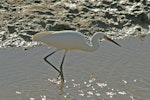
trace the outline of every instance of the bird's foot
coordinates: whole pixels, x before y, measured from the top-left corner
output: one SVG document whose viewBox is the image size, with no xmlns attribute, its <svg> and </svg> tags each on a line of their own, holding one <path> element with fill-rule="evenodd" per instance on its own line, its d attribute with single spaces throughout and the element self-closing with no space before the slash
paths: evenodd
<svg viewBox="0 0 150 100">
<path fill-rule="evenodd" d="M 64 78 L 62 74 L 62 77 L 60 73 L 57 78 L 57 80 L 61 80 L 61 83 L 64 83 Z"/>
<path fill-rule="evenodd" d="M 61 78 L 60 73 L 57 77 L 57 80 L 60 80 Z"/>
</svg>

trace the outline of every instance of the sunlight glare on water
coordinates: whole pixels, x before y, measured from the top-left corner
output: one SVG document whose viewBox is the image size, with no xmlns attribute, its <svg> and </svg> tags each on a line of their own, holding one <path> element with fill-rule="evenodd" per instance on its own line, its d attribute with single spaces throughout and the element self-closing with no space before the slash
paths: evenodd
<svg viewBox="0 0 150 100">
<path fill-rule="evenodd" d="M 126 92 L 127 91 L 112 88 L 108 85 L 106 81 L 105 82 L 101 82 L 95 75 L 90 75 L 90 77 L 85 80 L 81 81 L 83 82 L 78 83 L 75 79 L 71 79 L 70 81 L 66 81 L 65 79 L 65 86 L 63 90 L 63 93 L 59 95 L 63 95 L 64 98 L 69 98 L 67 99 L 74 97 L 81 98 L 79 99 L 92 98 L 90 99 L 94 98 L 96 99 L 103 98 L 103 100 L 105 100 L 105 98 L 113 98 L 115 96 L 116 99 L 118 95 L 118 98 L 121 98 L 121 96 L 128 96 L 128 98 L 132 98 L 133 100 L 133 97 Z M 60 87 L 58 86 L 62 83 L 60 83 L 60 80 L 54 78 L 52 79 L 48 79 L 49 84 L 53 84 L 53 87 Z M 41 100 L 45 100 L 44 98 Z M 124 84 L 126 84 L 125 82 Z M 46 96 L 45 97 L 46 99 Z"/>
<path fill-rule="evenodd" d="M 133 96 L 129 95 L 125 90 L 120 90 L 116 88 L 117 89 L 112 88 L 108 85 L 106 81 L 105 82 L 101 82 L 96 76 L 92 74 L 92 75 L 88 76 L 90 77 L 86 79 L 80 82 L 80 83 L 73 79 L 66 81 L 65 79 L 65 85 L 63 90 L 64 91 L 58 94 L 58 95 L 62 96 L 65 100 L 65 98 L 69 100 L 69 99 L 73 99 L 74 97 L 80 99 L 102 99 L 104 100 L 108 98 L 116 98 L 118 100 L 124 96 L 130 98 L 132 100 L 134 100 Z M 50 87 L 47 87 L 49 90 L 46 89 L 47 88 L 39 90 L 42 92 L 43 91 L 47 91 L 47 93 L 50 89 L 51 91 L 55 92 L 60 89 L 59 88 L 60 84 L 61 84 L 60 79 L 54 78 L 50 79 L 46 79 L 48 80 L 44 82 L 48 82 L 49 86 Z M 48 100 L 51 98 L 47 95 L 45 94 L 41 94 L 43 95 L 29 97 L 30 100 L 38 100 L 36 99 L 43 100 Z M 17 91 L 16 90 L 16 94 L 19 96 L 24 95 L 28 95 L 25 93 L 30 92 L 32 94 L 34 94 L 38 91 L 30 90 L 32 91 L 28 90 L 28 91 L 21 89 L 23 90 Z M 126 84 L 125 82 L 124 84 Z"/>
</svg>

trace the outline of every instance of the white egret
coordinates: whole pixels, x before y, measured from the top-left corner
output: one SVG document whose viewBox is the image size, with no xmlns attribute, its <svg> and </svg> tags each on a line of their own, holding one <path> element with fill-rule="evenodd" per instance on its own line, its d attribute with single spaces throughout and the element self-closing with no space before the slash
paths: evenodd
<svg viewBox="0 0 150 100">
<path fill-rule="evenodd" d="M 66 55 L 68 50 L 75 50 L 73 49 L 80 50 L 90 52 L 97 50 L 99 47 L 99 40 L 104 39 L 108 40 L 114 43 L 119 46 L 120 46 L 120 45 L 111 39 L 106 35 L 104 33 L 98 32 L 94 34 L 90 39 L 89 37 L 90 43 L 87 42 L 87 39 L 85 35 L 79 32 L 73 31 L 47 31 L 45 32 L 41 32 L 36 34 L 31 38 L 35 41 L 39 41 L 44 43 L 48 45 L 49 46 L 56 47 L 57 49 L 45 57 L 44 58 L 45 61 L 49 64 L 57 71 L 58 71 L 60 76 L 61 76 L 61 80 L 64 82 L 63 68 L 62 68 L 64 61 Z M 60 69 L 56 68 L 52 63 L 47 60 L 48 56 L 49 58 L 50 56 L 60 50 L 64 50 L 65 51 L 63 57 L 60 67 Z"/>
</svg>

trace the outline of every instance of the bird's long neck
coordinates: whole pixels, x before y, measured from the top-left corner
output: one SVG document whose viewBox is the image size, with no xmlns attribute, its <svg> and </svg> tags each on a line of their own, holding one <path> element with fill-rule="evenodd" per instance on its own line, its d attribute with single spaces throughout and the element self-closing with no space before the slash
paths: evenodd
<svg viewBox="0 0 150 100">
<path fill-rule="evenodd" d="M 90 45 L 87 46 L 87 51 L 89 51 L 89 52 L 97 50 L 99 47 L 99 35 L 98 34 L 94 34 L 90 39 Z"/>
</svg>

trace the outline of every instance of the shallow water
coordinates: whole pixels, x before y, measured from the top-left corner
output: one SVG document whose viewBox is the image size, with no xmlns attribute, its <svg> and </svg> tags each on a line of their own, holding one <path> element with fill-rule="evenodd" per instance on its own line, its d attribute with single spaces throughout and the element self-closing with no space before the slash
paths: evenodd
<svg viewBox="0 0 150 100">
<path fill-rule="evenodd" d="M 55 49 L 51 48 L 47 49 L 46 46 L 35 47 L 25 52 L 22 48 L 9 48 L 0 50 L 0 96 L 1 100 L 149 100 L 150 98 L 150 37 L 148 36 L 142 41 L 138 38 L 134 38 L 126 40 L 118 40 L 117 42 L 123 46 L 119 47 L 111 43 L 107 42 L 102 42 L 100 48 L 96 51 L 91 53 L 79 51 L 72 51 L 68 52 L 67 57 L 65 61 L 64 67 L 65 83 L 63 90 L 64 92 L 60 91 L 60 86 L 59 82 L 57 78 L 58 73 L 53 69 L 46 63 L 44 62 L 43 58 Z M 50 59 L 56 66 L 59 66 L 60 61 L 62 56 L 62 52 L 59 52 Z"/>
</svg>

